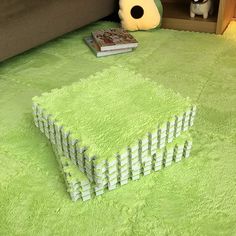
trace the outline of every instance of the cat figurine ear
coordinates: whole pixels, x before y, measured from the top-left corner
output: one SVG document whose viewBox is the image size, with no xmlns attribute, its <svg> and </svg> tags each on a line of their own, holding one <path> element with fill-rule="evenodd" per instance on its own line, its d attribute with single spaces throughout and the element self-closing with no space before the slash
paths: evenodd
<svg viewBox="0 0 236 236">
<path fill-rule="evenodd" d="M 146 30 L 153 29 L 159 26 L 160 26 L 161 22 L 162 14 L 162 5 L 160 0 L 120 0 L 119 3 L 120 8 L 118 13 L 121 21 L 121 26 L 125 29 L 131 31 L 142 30 Z"/>
</svg>

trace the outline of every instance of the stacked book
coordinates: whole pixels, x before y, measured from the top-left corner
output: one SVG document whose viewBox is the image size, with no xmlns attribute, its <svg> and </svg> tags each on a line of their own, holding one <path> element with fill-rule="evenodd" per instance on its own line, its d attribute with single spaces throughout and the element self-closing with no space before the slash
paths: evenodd
<svg viewBox="0 0 236 236">
<path fill-rule="evenodd" d="M 162 169 L 189 157 L 192 145 L 192 139 L 188 130 L 193 125 L 196 113 L 196 106 L 191 104 L 190 100 L 145 78 L 140 75 L 126 69 L 118 67 L 112 67 L 109 69 L 66 87 L 53 90 L 38 97 L 33 98 L 33 112 L 35 124 L 51 142 L 64 175 L 68 191 L 73 201 L 80 199 L 86 200 L 128 183 L 130 181 L 139 179 L 143 176 Z"/>
<path fill-rule="evenodd" d="M 91 33 L 91 36 L 88 36 L 84 38 L 85 43 L 86 43 L 96 56 L 99 57 L 117 54 L 128 52 L 130 52 L 139 45 L 137 41 L 130 33 L 125 30 L 121 28 L 109 28 L 111 29 L 102 30 L 98 30 Z"/>
</svg>

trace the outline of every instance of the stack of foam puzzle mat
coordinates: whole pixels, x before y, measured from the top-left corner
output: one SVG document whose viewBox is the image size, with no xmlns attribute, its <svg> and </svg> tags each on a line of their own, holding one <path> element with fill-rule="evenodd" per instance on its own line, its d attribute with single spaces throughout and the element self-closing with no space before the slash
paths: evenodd
<svg viewBox="0 0 236 236">
<path fill-rule="evenodd" d="M 124 68 L 115 67 L 101 72 L 68 86 L 45 93 L 38 97 L 33 97 L 33 112 L 35 124 L 51 142 L 67 184 L 67 189 L 73 201 L 80 199 L 87 200 L 126 184 L 130 181 L 139 179 L 144 176 L 161 169 L 190 156 L 192 140 L 188 130 L 193 124 L 196 113 L 196 106 L 191 104 L 190 100 L 170 90 L 158 85 L 154 82 Z"/>
</svg>

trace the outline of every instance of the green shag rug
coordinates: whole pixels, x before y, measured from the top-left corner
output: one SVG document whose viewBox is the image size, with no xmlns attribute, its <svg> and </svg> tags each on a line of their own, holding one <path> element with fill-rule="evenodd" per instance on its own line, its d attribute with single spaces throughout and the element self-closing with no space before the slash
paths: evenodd
<svg viewBox="0 0 236 236">
<path fill-rule="evenodd" d="M 133 147 L 139 144 L 137 141 L 148 137 L 147 132 L 157 133 L 158 127 L 167 123 L 170 119 L 174 119 L 176 115 L 183 116 L 186 111 L 191 111 L 191 102 L 187 99 L 175 93 L 171 89 L 166 89 L 152 81 L 144 78 L 140 75 L 128 70 L 123 67 L 113 67 L 91 76 L 87 79 L 83 79 L 78 82 L 60 89 L 55 89 L 49 93 L 44 93 L 42 96 L 33 98 L 34 103 L 40 107 L 43 111 L 44 115 L 50 115 L 51 121 L 55 121 L 55 125 L 62 126 L 65 133 L 70 132 L 70 140 L 78 140 L 80 148 L 87 147 L 86 154 L 91 157 L 96 156 L 97 161 L 113 159 L 118 152 L 122 151 L 127 152 L 127 147 Z"/>
<path fill-rule="evenodd" d="M 224 36 L 168 30 L 154 30 L 147 32 L 137 32 L 133 33 L 139 42 L 139 46 L 134 52 L 97 59 L 83 42 L 83 37 L 89 35 L 92 30 L 118 26 L 104 21 L 76 31 L 5 62 L 0 65 L 0 235 L 143 235 L 236 235 L 236 36 L 236 23 L 232 22 Z M 34 126 L 31 111 L 32 97 L 79 80 L 115 65 L 122 66 L 151 79 L 167 88 L 171 88 L 185 97 L 189 96 L 198 106 L 198 112 L 193 132 L 193 146 L 192 157 L 160 172 L 152 174 L 87 202 L 72 202 L 65 190 L 65 184 L 53 152 L 46 139 Z"/>
</svg>

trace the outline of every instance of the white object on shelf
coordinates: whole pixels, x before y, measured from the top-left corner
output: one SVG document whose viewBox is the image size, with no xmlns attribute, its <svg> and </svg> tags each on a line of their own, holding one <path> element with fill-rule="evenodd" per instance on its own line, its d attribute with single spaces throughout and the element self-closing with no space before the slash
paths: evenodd
<svg viewBox="0 0 236 236">
<path fill-rule="evenodd" d="M 203 18 L 206 19 L 208 18 L 209 13 L 212 14 L 213 8 L 212 0 L 192 0 L 190 6 L 190 17 L 193 18 L 196 16 L 194 15 L 203 15 Z"/>
</svg>

